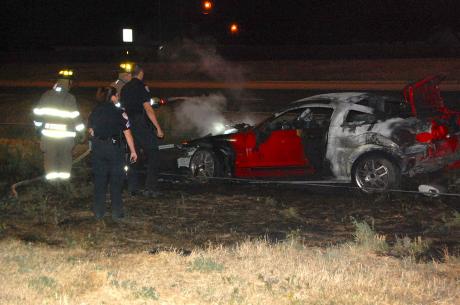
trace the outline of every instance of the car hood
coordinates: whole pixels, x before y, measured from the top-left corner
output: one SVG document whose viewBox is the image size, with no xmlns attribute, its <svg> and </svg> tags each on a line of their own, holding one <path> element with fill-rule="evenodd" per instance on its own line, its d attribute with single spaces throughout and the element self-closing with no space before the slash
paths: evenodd
<svg viewBox="0 0 460 305">
<path fill-rule="evenodd" d="M 208 142 L 223 141 L 227 141 L 235 136 L 235 134 L 246 131 L 252 128 L 253 127 L 247 124 L 243 123 L 242 124 L 238 124 L 227 128 L 226 130 L 223 134 L 219 134 L 215 135 L 210 134 L 203 137 L 193 139 L 185 141 L 183 144 L 187 146 L 191 145 L 192 146 L 199 143 Z"/>
<path fill-rule="evenodd" d="M 444 103 L 439 86 L 439 84 L 447 77 L 441 73 L 440 75 L 431 76 L 417 82 L 407 85 L 403 90 L 404 97 L 407 103 L 411 106 L 412 114 L 416 117 L 425 118 L 432 117 L 441 112 L 445 109 Z"/>
</svg>

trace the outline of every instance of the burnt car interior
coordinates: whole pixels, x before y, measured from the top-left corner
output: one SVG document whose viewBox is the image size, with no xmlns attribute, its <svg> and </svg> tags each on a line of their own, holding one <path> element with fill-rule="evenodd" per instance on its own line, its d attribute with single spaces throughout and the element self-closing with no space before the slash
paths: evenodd
<svg viewBox="0 0 460 305">
<path fill-rule="evenodd" d="M 318 107 L 308 107 L 306 108 L 299 108 L 288 111 L 264 123 L 256 129 L 256 150 L 261 144 L 266 143 L 274 131 L 296 131 L 297 135 L 301 139 L 304 154 L 314 168 L 316 173 L 322 170 L 326 152 L 329 127 L 333 110 L 332 108 Z"/>
<path fill-rule="evenodd" d="M 402 118 L 407 118 L 412 116 L 410 105 L 402 99 L 400 100 L 387 98 L 382 103 L 382 99 L 365 99 L 355 104 L 369 107 L 374 109 L 374 121 L 383 120 L 399 117 Z M 365 114 L 361 112 L 356 111 L 349 119 L 347 116 L 346 122 L 355 122 L 360 121 L 360 116 L 359 117 L 358 113 Z M 364 119 L 364 121 L 369 122 L 368 124 L 374 123 L 376 122 L 371 122 L 371 116 L 367 115 L 361 116 L 361 120 Z"/>
</svg>

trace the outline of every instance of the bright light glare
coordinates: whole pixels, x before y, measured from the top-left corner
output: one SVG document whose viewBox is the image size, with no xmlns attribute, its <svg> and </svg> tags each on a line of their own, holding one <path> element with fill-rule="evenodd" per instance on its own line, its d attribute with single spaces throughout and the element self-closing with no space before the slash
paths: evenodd
<svg viewBox="0 0 460 305">
<path fill-rule="evenodd" d="M 73 71 L 71 70 L 61 70 L 59 73 L 59 75 L 66 76 L 66 77 L 73 76 Z"/>
<path fill-rule="evenodd" d="M 224 134 L 229 134 L 234 133 L 238 131 L 236 128 L 231 128 L 226 130 L 225 129 Z"/>
<path fill-rule="evenodd" d="M 220 123 L 214 123 L 213 126 L 214 131 L 217 133 L 222 133 L 225 129 L 225 128 L 224 124 Z"/>
<path fill-rule="evenodd" d="M 52 172 L 50 173 L 49 173 L 45 176 L 47 180 L 62 179 L 69 179 L 70 177 L 70 173 L 66 172 Z"/>
<path fill-rule="evenodd" d="M 123 42 L 129 42 L 129 43 L 133 42 L 133 30 L 131 29 L 123 29 Z"/>
<path fill-rule="evenodd" d="M 236 23 L 232 23 L 234 24 L 231 24 L 230 29 L 231 33 L 235 33 L 234 34 L 238 32 L 239 29 L 237 24 Z"/>
<path fill-rule="evenodd" d="M 208 1 L 205 1 L 203 4 L 204 8 L 208 10 L 212 8 L 212 2 Z"/>
<path fill-rule="evenodd" d="M 209 14 L 213 7 L 213 5 L 212 1 L 203 1 L 202 4 L 203 10 L 203 14 Z"/>
</svg>

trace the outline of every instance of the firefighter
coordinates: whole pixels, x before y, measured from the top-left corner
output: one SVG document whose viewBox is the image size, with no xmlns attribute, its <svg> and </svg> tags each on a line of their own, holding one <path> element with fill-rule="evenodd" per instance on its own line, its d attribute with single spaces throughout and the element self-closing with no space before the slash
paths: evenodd
<svg viewBox="0 0 460 305">
<path fill-rule="evenodd" d="M 119 65 L 118 78 L 116 81 L 111 84 L 111 88 L 112 87 L 116 88 L 118 94 L 120 94 L 122 89 L 124 85 L 130 81 L 131 81 L 132 77 L 132 71 L 135 65 L 135 63 L 131 62 L 124 62 Z M 115 106 L 119 107 L 119 103 Z"/>
<path fill-rule="evenodd" d="M 75 96 L 69 93 L 74 79 L 74 72 L 71 70 L 61 70 L 58 75 L 57 81 L 51 90 L 46 91 L 41 97 L 37 105 L 33 110 L 34 116 L 34 123 L 41 138 L 40 148 L 44 153 L 44 164 L 45 176 L 47 180 L 65 180 L 69 179 L 71 175 L 72 159 L 72 150 L 75 144 L 75 139 L 77 135 L 82 133 L 85 128 L 78 110 Z"/>
</svg>

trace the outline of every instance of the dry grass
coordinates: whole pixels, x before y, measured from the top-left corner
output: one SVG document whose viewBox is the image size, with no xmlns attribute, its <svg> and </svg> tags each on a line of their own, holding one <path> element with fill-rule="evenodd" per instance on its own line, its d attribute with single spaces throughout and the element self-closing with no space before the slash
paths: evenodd
<svg viewBox="0 0 460 305">
<path fill-rule="evenodd" d="M 27 244 L 14 240 L 4 240 L 0 242 L 0 279 L 2 286 L 0 297 L 1 304 L 223 304 L 451 304 L 456 304 L 460 297 L 460 259 L 448 256 L 445 263 L 417 263 L 413 260 L 378 256 L 368 248 L 353 244 L 324 249 L 306 248 L 294 238 L 286 242 L 272 245 L 264 241 L 248 241 L 231 248 L 217 246 L 202 250 L 194 250 L 190 256 L 182 256 L 174 252 L 163 252 L 153 255 L 143 252 L 128 254 L 119 254 L 109 251 L 105 253 L 84 250 L 77 246 L 61 249 L 40 245 Z"/>
</svg>

